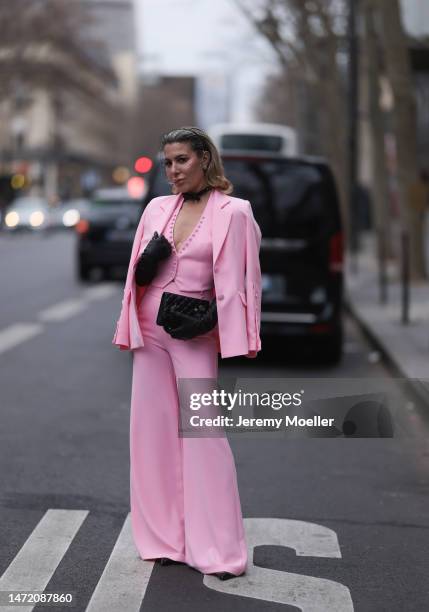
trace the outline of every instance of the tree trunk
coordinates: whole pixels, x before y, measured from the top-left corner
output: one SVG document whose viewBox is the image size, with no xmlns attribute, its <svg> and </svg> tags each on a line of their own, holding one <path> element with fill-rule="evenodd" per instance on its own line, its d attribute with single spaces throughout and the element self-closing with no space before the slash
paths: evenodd
<svg viewBox="0 0 429 612">
<path fill-rule="evenodd" d="M 402 230 L 408 233 L 410 246 L 410 272 L 412 280 L 419 280 L 426 279 L 426 271 L 425 267 L 423 225 L 421 221 L 421 212 L 413 207 L 410 196 L 414 187 L 418 182 L 417 128 L 415 92 L 407 40 L 401 21 L 401 12 L 399 0 L 377 0 L 376 5 L 381 23 L 380 32 L 388 77 L 391 85 L 394 97 L 393 120 L 395 138 L 396 142 L 398 174 L 398 190 Z"/>
<path fill-rule="evenodd" d="M 363 7 L 363 14 L 365 29 L 366 69 L 368 93 L 369 126 L 371 138 L 371 159 L 373 195 L 372 200 L 372 211 L 376 233 L 378 250 L 381 257 L 391 258 L 393 254 L 391 242 L 391 236 L 389 206 L 388 181 L 386 169 L 386 160 L 384 136 L 384 114 L 380 106 L 380 82 L 381 70 L 379 53 L 377 47 L 377 39 L 374 24 L 374 13 L 373 0 L 369 0 Z"/>
<path fill-rule="evenodd" d="M 326 156 L 331 164 L 337 184 L 346 243 L 348 241 L 349 219 L 348 173 L 347 152 L 346 142 L 347 134 L 346 130 L 347 122 L 346 112 L 342 88 L 336 73 L 328 79 L 320 79 L 317 89 L 319 90 L 318 101 L 322 110 L 320 112 L 325 112 L 324 133 L 324 148 Z"/>
</svg>

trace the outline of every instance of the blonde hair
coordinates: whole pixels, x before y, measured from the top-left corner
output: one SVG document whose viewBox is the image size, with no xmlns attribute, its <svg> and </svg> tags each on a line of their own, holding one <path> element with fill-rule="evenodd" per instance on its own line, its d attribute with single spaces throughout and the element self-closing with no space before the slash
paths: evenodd
<svg viewBox="0 0 429 612">
<path fill-rule="evenodd" d="M 220 155 L 215 145 L 212 140 L 205 131 L 197 127 L 192 126 L 188 127 L 182 127 L 171 131 L 163 135 L 161 142 L 162 149 L 167 144 L 182 142 L 188 142 L 195 153 L 201 158 L 206 150 L 210 157 L 206 170 L 204 171 L 207 185 L 228 194 L 232 192 L 233 186 L 231 182 L 225 177 L 223 165 Z"/>
</svg>

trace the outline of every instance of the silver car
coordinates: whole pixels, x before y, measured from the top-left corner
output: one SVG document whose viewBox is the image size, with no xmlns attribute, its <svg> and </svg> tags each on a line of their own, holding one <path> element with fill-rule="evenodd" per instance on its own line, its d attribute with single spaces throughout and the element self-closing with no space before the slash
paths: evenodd
<svg viewBox="0 0 429 612">
<path fill-rule="evenodd" d="M 5 214 L 4 221 L 4 229 L 11 231 L 16 231 L 22 229 L 38 231 L 46 229 L 50 227 L 50 210 L 47 201 L 40 197 L 28 196 L 23 196 L 15 199 L 8 208 Z"/>
</svg>

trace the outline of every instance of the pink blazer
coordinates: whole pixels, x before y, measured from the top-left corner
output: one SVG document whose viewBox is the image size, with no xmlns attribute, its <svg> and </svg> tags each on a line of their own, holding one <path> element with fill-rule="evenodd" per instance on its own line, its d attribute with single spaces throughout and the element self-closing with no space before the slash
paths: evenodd
<svg viewBox="0 0 429 612">
<path fill-rule="evenodd" d="M 213 223 L 212 227 L 213 247 L 213 274 L 217 303 L 219 338 L 218 350 L 223 358 L 244 355 L 253 359 L 261 348 L 260 333 L 261 291 L 261 275 L 259 257 L 261 231 L 254 218 L 250 203 L 244 200 L 226 195 L 216 189 L 213 194 Z M 164 230 L 180 195 L 155 197 L 145 208 L 136 231 L 125 285 L 122 306 L 112 343 L 118 346 L 122 350 L 132 350 L 145 346 L 138 321 L 137 311 L 146 287 L 138 287 L 134 280 L 134 271 L 138 258 L 155 231 L 161 234 Z"/>
</svg>

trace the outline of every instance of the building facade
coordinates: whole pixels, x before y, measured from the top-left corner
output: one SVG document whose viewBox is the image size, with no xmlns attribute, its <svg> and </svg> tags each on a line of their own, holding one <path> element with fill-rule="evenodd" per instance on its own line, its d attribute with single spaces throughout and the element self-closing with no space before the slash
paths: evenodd
<svg viewBox="0 0 429 612">
<path fill-rule="evenodd" d="M 86 14 L 87 36 L 95 44 L 79 51 L 79 62 L 74 62 L 55 48 L 50 52 L 49 61 L 33 62 L 33 69 L 40 78 L 28 78 L 27 73 L 19 74 L 8 95 L 0 101 L 0 185 L 7 185 L 7 179 L 17 173 L 25 177 L 25 189 L 44 196 L 51 201 L 80 195 L 90 188 L 111 181 L 112 170 L 118 165 L 129 165 L 133 156 L 130 138 L 136 103 L 137 79 L 133 3 L 126 0 L 111 2 L 78 0 Z M 5 194 L 9 190 L 4 190 L 0 197 L 4 207 Z M 43 76 L 53 74 L 50 80 Z"/>
<path fill-rule="evenodd" d="M 137 93 L 137 63 L 136 22 L 134 2 L 130 0 L 81 0 L 90 16 L 89 29 L 94 38 L 104 42 L 110 60 L 117 77 L 121 98 L 127 103 L 131 105 L 135 104 Z"/>
</svg>

